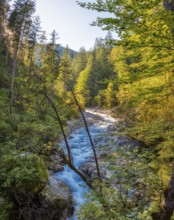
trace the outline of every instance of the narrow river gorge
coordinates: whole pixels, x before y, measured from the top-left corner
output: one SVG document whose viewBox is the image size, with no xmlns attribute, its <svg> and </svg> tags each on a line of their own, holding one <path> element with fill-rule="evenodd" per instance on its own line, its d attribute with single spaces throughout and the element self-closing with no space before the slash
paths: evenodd
<svg viewBox="0 0 174 220">
<path fill-rule="evenodd" d="M 64 182 L 72 191 L 73 196 L 75 204 L 75 211 L 73 216 L 69 218 L 66 219 L 68 220 L 75 220 L 77 219 L 76 215 L 76 211 L 77 211 L 79 206 L 85 201 L 85 194 L 89 189 L 88 187 L 80 177 L 72 170 L 66 165 L 65 164 L 64 169 L 65 170 L 55 173 L 52 177 L 52 181 L 60 180 Z M 71 134 L 68 139 L 69 145 L 70 145 L 74 163 L 74 165 L 78 168 L 83 164 L 88 161 L 89 161 L 92 156 L 93 156 L 92 149 L 87 132 L 86 131 L 85 127 L 82 127 L 75 129 Z M 90 133 L 95 144 L 98 140 L 104 144 L 105 140 L 102 141 L 102 137 L 106 136 L 108 132 L 108 128 L 116 123 L 116 119 L 107 114 L 101 113 L 97 111 L 93 110 L 86 110 L 85 114 L 87 114 L 87 119 L 89 126 Z M 61 146 L 65 152 L 66 151 L 64 143 L 62 141 Z"/>
</svg>

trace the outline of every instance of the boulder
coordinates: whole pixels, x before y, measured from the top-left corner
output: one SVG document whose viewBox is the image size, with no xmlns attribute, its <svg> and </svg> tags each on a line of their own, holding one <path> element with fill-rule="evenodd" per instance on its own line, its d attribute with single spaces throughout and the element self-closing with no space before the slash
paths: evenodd
<svg viewBox="0 0 174 220">
<path fill-rule="evenodd" d="M 32 220 L 66 220 L 67 218 L 72 216 L 74 211 L 74 203 L 72 193 L 68 186 L 63 182 L 62 181 L 53 179 L 54 178 L 50 176 L 48 180 L 43 189 L 39 192 L 35 194 L 33 192 L 29 192 L 24 194 L 20 194 L 17 196 L 21 199 L 20 200 L 24 202 L 23 206 L 21 206 L 19 211 L 17 212 L 12 212 L 9 219 Z M 21 197 L 24 196 L 26 197 Z"/>
<path fill-rule="evenodd" d="M 50 150 L 49 155 L 46 156 L 46 165 L 50 173 L 54 173 L 60 171 L 64 169 L 64 161 L 61 155 L 62 155 L 61 149 L 60 151 L 58 148 L 59 147 L 54 147 Z"/>
<path fill-rule="evenodd" d="M 89 180 L 92 180 L 96 178 L 97 176 L 97 171 L 95 161 L 91 159 L 91 160 L 84 163 L 80 165 L 79 169 L 80 169 Z M 105 178 L 107 174 L 107 170 L 106 166 L 107 167 L 105 163 L 103 162 L 101 162 L 99 161 L 100 174 L 102 178 Z"/>
<path fill-rule="evenodd" d="M 138 140 L 128 137 L 124 136 L 118 136 L 118 138 L 116 142 L 116 146 L 115 146 L 116 148 L 121 147 L 130 147 L 130 149 L 132 149 L 136 147 L 139 147 L 139 144 Z"/>
<path fill-rule="evenodd" d="M 68 186 L 63 182 L 59 180 L 56 180 L 51 177 L 50 177 L 48 182 L 45 186 L 43 190 L 40 192 L 39 197 L 39 201 L 41 206 L 44 211 L 43 216 L 40 217 L 42 218 L 37 217 L 37 220 L 42 220 L 40 219 L 49 220 L 47 219 L 56 220 L 64 220 L 71 216 L 73 213 L 74 209 L 74 205 L 72 193 Z"/>
<path fill-rule="evenodd" d="M 113 136 L 108 133 L 107 137 L 106 135 L 101 137 L 96 138 L 95 143 L 95 144 L 97 151 L 97 155 L 100 171 L 101 177 L 104 178 L 108 178 L 111 174 L 112 173 L 108 168 L 109 165 L 111 165 L 111 163 L 106 162 L 106 157 L 115 152 L 116 152 L 116 149 L 120 148 L 120 147 L 125 149 L 123 150 L 132 150 L 137 147 L 139 147 L 139 142 L 136 140 L 129 137 L 123 136 Z M 95 162 L 94 157 L 90 157 L 89 161 L 82 163 L 79 168 L 85 175 L 91 181 L 97 177 L 97 171 Z M 121 165 L 122 164 L 124 164 L 124 162 L 121 157 L 120 160 L 117 160 L 117 163 Z"/>
<path fill-rule="evenodd" d="M 107 129 L 108 132 L 115 131 L 117 131 L 117 124 L 112 124 L 114 125 L 109 125 Z"/>
</svg>

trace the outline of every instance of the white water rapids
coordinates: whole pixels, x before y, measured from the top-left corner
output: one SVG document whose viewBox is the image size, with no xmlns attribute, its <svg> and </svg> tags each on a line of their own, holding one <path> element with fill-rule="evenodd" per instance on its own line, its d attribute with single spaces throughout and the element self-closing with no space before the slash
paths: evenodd
<svg viewBox="0 0 174 220">
<path fill-rule="evenodd" d="M 68 139 L 68 142 L 70 146 L 73 158 L 74 165 L 78 168 L 81 164 L 89 160 L 92 155 L 93 157 L 93 153 L 91 145 L 85 127 L 84 127 L 77 129 L 72 133 Z M 67 184 L 70 188 L 72 190 L 73 196 L 75 203 L 75 210 L 74 215 L 66 220 L 77 220 L 76 213 L 75 213 L 78 208 L 85 200 L 85 193 L 89 190 L 87 186 L 81 178 L 72 170 L 66 165 L 65 167 L 64 165 L 64 170 L 55 174 L 54 173 L 54 178 L 57 179 L 61 180 Z M 114 118 L 106 114 L 96 112 L 93 110 L 86 110 L 87 113 L 91 114 L 91 116 L 100 116 L 94 124 L 89 126 L 89 130 L 92 137 L 93 141 L 97 138 L 101 137 L 102 135 L 107 133 L 107 128 L 111 125 L 113 125 L 116 121 Z M 65 146 L 63 142 L 61 145 L 64 150 L 65 150 Z"/>
</svg>

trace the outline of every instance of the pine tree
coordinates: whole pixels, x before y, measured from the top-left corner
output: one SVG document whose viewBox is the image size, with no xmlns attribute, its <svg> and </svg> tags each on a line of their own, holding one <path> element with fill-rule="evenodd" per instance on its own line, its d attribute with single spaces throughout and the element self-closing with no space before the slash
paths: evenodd
<svg viewBox="0 0 174 220">
<path fill-rule="evenodd" d="M 3 38 L 4 40 L 5 35 L 5 31 L 7 24 L 7 17 L 8 7 L 9 9 L 8 1 L 6 0 L 0 0 L 0 41 L 1 43 Z"/>
<path fill-rule="evenodd" d="M 80 72 L 85 69 L 87 62 L 87 57 L 88 55 L 85 49 L 85 48 L 82 47 L 82 49 L 81 47 L 77 54 L 76 53 L 72 61 L 72 70 L 73 80 L 75 81 L 77 78 Z"/>
<path fill-rule="evenodd" d="M 56 78 L 57 78 L 58 74 L 59 62 L 59 58 L 57 53 L 56 38 L 57 35 L 55 31 L 53 31 L 51 35 L 51 38 L 50 43 L 48 43 L 45 47 L 44 45 L 44 50 L 41 50 L 41 62 L 42 64 L 40 68 L 41 73 L 43 82 L 47 84 L 48 86 L 53 87 L 53 83 Z"/>
<path fill-rule="evenodd" d="M 40 33 L 41 35 L 40 19 L 39 17 L 36 17 L 33 21 L 29 31 L 29 34 L 27 39 L 28 49 L 28 58 L 27 56 L 29 63 L 29 75 L 31 74 L 32 70 L 32 68 L 36 59 L 36 49 L 38 42 L 39 44 Z"/>
<path fill-rule="evenodd" d="M 81 105 L 81 106 L 85 107 L 86 105 L 90 105 L 91 103 L 91 99 L 89 87 L 90 82 L 90 76 L 93 60 L 93 55 L 91 54 L 88 59 L 88 61 L 86 67 L 83 71 L 81 71 L 77 79 L 77 82 L 75 86 L 75 93 Z"/>
<path fill-rule="evenodd" d="M 10 15 L 9 20 L 9 27 L 13 34 L 13 65 L 12 69 L 11 86 L 11 104 L 13 103 L 14 99 L 15 77 L 16 73 L 17 60 L 19 53 L 22 49 L 22 43 L 26 38 L 28 36 L 30 27 L 32 22 L 31 18 L 35 10 L 35 1 L 33 0 L 18 0 L 14 2 L 13 9 Z"/>
</svg>

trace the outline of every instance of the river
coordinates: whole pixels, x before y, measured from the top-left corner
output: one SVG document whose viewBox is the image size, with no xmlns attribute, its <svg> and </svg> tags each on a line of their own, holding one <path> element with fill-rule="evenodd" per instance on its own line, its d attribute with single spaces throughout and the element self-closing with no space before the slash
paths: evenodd
<svg viewBox="0 0 174 220">
<path fill-rule="evenodd" d="M 68 139 L 68 140 L 71 150 L 73 158 L 74 165 L 78 168 L 83 163 L 89 160 L 92 155 L 93 157 L 93 153 L 89 138 L 85 129 L 85 127 L 80 127 L 82 128 L 75 129 L 72 133 Z M 66 220 L 75 220 L 77 219 L 76 214 L 76 212 L 81 204 L 84 203 L 85 199 L 85 194 L 89 189 L 82 179 L 72 170 L 66 165 L 63 171 L 54 174 L 54 178 L 57 179 L 61 180 L 67 184 L 70 188 L 72 190 L 73 196 L 75 203 L 75 210 L 74 215 Z M 96 141 L 94 140 L 100 138 L 105 134 L 107 134 L 107 130 L 109 126 L 115 124 L 116 120 L 114 118 L 107 114 L 101 113 L 97 111 L 89 109 L 88 110 L 87 108 L 86 113 L 93 118 L 97 118 L 93 124 L 89 125 L 89 127 L 90 133 L 94 142 Z M 61 146 L 66 152 L 65 144 L 61 142 Z"/>
</svg>

